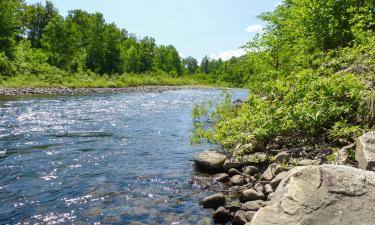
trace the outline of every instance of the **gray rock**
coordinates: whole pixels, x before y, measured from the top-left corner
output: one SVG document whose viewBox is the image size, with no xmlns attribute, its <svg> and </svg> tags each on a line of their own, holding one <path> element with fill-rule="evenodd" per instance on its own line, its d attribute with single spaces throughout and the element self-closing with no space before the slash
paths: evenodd
<svg viewBox="0 0 375 225">
<path fill-rule="evenodd" d="M 283 152 L 278 153 L 275 157 L 274 155 L 274 162 L 279 164 L 283 164 L 288 162 L 289 158 L 289 156 L 288 152 L 283 151 Z"/>
<path fill-rule="evenodd" d="M 266 180 L 271 180 L 278 174 L 284 170 L 285 169 L 280 166 L 280 165 L 274 163 L 270 165 L 262 175 L 262 178 Z"/>
<path fill-rule="evenodd" d="M 265 206 L 265 201 L 261 200 L 258 200 L 254 201 L 249 201 L 241 205 L 241 210 L 246 211 L 257 211 L 261 208 Z"/>
<path fill-rule="evenodd" d="M 265 198 L 265 196 L 263 192 L 260 192 L 256 190 L 253 188 L 249 189 L 247 189 L 242 192 L 240 196 L 240 201 L 243 202 L 258 200 L 264 200 Z"/>
<path fill-rule="evenodd" d="M 318 165 L 320 164 L 320 160 L 312 160 L 308 159 L 304 159 L 302 160 L 297 162 L 297 166 L 307 166 L 314 165 Z"/>
<path fill-rule="evenodd" d="M 222 172 L 223 170 L 223 165 L 226 159 L 226 156 L 222 154 L 212 151 L 205 151 L 201 153 L 195 158 L 195 163 L 198 169 L 199 169 L 205 172 L 212 173 Z"/>
<path fill-rule="evenodd" d="M 244 211 L 238 210 L 240 211 L 237 211 L 233 219 L 232 224 L 235 225 L 245 225 L 248 221 L 246 215 Z"/>
<path fill-rule="evenodd" d="M 370 170 L 375 171 L 375 132 L 370 132 L 361 136 L 357 141 L 356 146 L 357 144 L 356 150 L 355 157 L 358 162 L 358 167 L 365 170 Z"/>
<path fill-rule="evenodd" d="M 235 212 L 241 209 L 241 203 L 237 201 L 233 201 L 235 202 L 230 202 L 229 204 L 224 207 L 231 212 Z"/>
<path fill-rule="evenodd" d="M 224 206 L 225 204 L 225 197 L 222 193 L 218 193 L 207 197 L 203 199 L 200 203 L 205 208 L 209 208 L 216 209 L 221 206 Z"/>
<path fill-rule="evenodd" d="M 230 175 L 231 177 L 237 175 L 242 175 L 241 172 L 234 168 L 232 168 L 228 170 L 229 177 Z"/>
<path fill-rule="evenodd" d="M 355 149 L 355 143 L 348 145 L 342 148 L 337 152 L 335 156 L 336 156 L 335 163 L 338 165 L 345 165 L 350 163 L 350 156 L 349 158 L 350 151 L 356 150 Z"/>
<path fill-rule="evenodd" d="M 265 192 L 268 196 L 269 194 L 274 192 L 274 190 L 271 185 L 272 184 L 267 184 L 264 186 Z"/>
<path fill-rule="evenodd" d="M 282 180 L 286 176 L 288 172 L 284 171 L 282 172 L 281 172 L 274 178 L 270 181 L 270 184 L 272 187 L 274 191 L 278 186 Z"/>
<path fill-rule="evenodd" d="M 214 181 L 220 182 L 224 182 L 228 180 L 229 179 L 229 175 L 225 173 L 219 173 L 221 174 L 216 174 L 214 177 Z"/>
<path fill-rule="evenodd" d="M 246 180 L 244 176 L 240 175 L 236 175 L 230 178 L 230 183 L 234 186 L 240 186 L 246 184 Z"/>
<path fill-rule="evenodd" d="M 250 224 L 248 223 L 251 222 L 254 217 L 256 213 L 257 212 L 251 211 L 247 211 L 249 212 L 245 212 L 245 214 L 247 221 L 250 221 L 244 225 L 246 225 Z"/>
<path fill-rule="evenodd" d="M 224 224 L 230 221 L 231 220 L 231 216 L 230 212 L 223 207 L 222 206 L 218 208 L 213 215 L 213 219 L 215 223 L 220 223 Z"/>
<path fill-rule="evenodd" d="M 223 166 L 225 171 L 227 171 L 232 168 L 239 169 L 245 166 L 250 165 L 254 165 L 263 164 L 269 161 L 269 160 L 266 154 L 264 153 L 258 152 L 253 154 L 252 154 L 241 157 L 233 157 L 229 159 L 226 160 Z"/>
<path fill-rule="evenodd" d="M 259 172 L 259 169 L 257 167 L 253 166 L 245 166 L 242 170 L 242 171 L 245 175 L 252 176 L 258 172 Z"/>
<path fill-rule="evenodd" d="M 254 185 L 254 189 L 259 192 L 264 193 L 265 193 L 265 191 L 264 186 L 260 183 L 258 183 Z"/>
<path fill-rule="evenodd" d="M 365 171 L 351 167 L 334 165 L 317 166 L 297 167 L 291 170 L 281 182 L 267 206 L 260 209 L 255 215 L 251 223 L 253 225 L 275 225 L 279 224 L 298 225 L 306 224 L 323 225 L 341 225 L 362 224 L 366 225 L 375 224 L 375 173 L 371 171 Z"/>
</svg>

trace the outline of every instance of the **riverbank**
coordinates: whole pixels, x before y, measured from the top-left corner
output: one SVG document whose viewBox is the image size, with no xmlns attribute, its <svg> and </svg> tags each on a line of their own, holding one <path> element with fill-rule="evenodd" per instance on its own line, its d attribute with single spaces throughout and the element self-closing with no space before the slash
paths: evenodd
<svg viewBox="0 0 375 225">
<path fill-rule="evenodd" d="M 330 152 L 323 152 L 313 155 L 314 149 L 303 148 L 299 149 L 276 149 L 256 150 L 251 154 L 241 157 L 236 157 L 220 150 L 208 151 L 199 154 L 195 159 L 196 166 L 199 171 L 209 174 L 208 177 L 211 181 L 209 190 L 218 192 L 205 198 L 201 201 L 202 206 L 212 210 L 212 216 L 215 223 L 239 225 L 295 224 L 355 224 L 359 222 L 365 224 L 371 224 L 375 223 L 374 217 L 365 215 L 373 215 L 375 192 L 375 175 L 374 171 L 375 157 L 374 158 L 375 148 L 373 144 L 375 140 L 375 132 L 370 132 L 363 135 L 353 143 L 344 147 L 330 155 Z M 217 186 L 221 187 L 219 192 L 217 190 Z"/>
<path fill-rule="evenodd" d="M 150 92 L 158 92 L 175 90 L 188 89 L 210 89 L 215 88 L 209 86 L 189 85 L 184 86 L 140 86 L 134 87 L 112 88 L 67 88 L 63 87 L 43 88 L 0 88 L 0 95 L 11 96 L 23 95 L 46 94 L 70 95 L 77 94 L 99 94 L 122 93 L 134 93 L 145 92 L 149 93 Z"/>
</svg>

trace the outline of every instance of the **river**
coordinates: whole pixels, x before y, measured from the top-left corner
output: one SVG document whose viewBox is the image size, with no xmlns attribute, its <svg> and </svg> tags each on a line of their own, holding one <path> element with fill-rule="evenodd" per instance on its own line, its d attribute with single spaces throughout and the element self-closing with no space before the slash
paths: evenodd
<svg viewBox="0 0 375 225">
<path fill-rule="evenodd" d="M 191 112 L 194 104 L 209 100 L 217 101 L 221 99 L 221 90 L 205 89 L 188 89 L 153 93 L 99 94 L 64 96 L 29 96 L 0 98 L 0 224 L 179 224 L 198 224 L 210 219 L 210 213 L 202 209 L 198 202 L 206 193 L 200 191 L 191 181 L 194 172 L 192 159 L 196 153 L 210 147 L 205 145 L 192 146 L 189 141 L 193 127 Z M 247 90 L 234 90 L 234 98 L 245 98 Z"/>
</svg>

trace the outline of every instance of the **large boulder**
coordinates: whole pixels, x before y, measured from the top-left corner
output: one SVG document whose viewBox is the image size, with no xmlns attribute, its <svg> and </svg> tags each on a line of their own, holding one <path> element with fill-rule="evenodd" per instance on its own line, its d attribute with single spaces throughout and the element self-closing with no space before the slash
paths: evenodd
<svg viewBox="0 0 375 225">
<path fill-rule="evenodd" d="M 371 171 L 365 171 L 351 167 L 334 165 L 325 165 L 321 166 L 315 166 L 297 167 L 291 170 L 281 182 L 267 206 L 259 210 L 255 215 L 251 223 L 253 225 L 273 225 L 280 224 L 297 225 L 305 224 L 324 225 L 328 224 L 332 225 L 371 224 L 375 224 L 375 173 Z"/>
<path fill-rule="evenodd" d="M 358 167 L 362 169 L 375 171 L 375 132 L 369 132 L 360 137 L 357 141 L 355 157 L 358 162 Z"/>
<path fill-rule="evenodd" d="M 226 160 L 226 156 L 222 154 L 212 151 L 204 151 L 196 156 L 195 160 L 194 160 L 196 165 L 198 169 L 203 171 L 205 172 L 212 173 L 223 172 L 223 167 L 224 163 Z"/>
</svg>

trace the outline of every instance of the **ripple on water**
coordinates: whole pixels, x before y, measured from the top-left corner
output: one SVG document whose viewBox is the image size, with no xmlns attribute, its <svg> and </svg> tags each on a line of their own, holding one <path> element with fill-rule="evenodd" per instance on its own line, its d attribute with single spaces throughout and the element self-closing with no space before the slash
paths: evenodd
<svg viewBox="0 0 375 225">
<path fill-rule="evenodd" d="M 210 213 L 201 209 L 198 202 L 205 194 L 199 193 L 204 189 L 197 180 L 190 182 L 193 172 L 191 157 L 208 146 L 191 147 L 189 138 L 192 130 L 191 110 L 195 104 L 209 99 L 214 101 L 221 98 L 221 90 L 180 90 L 154 93 L 108 94 L 69 96 L 32 97 L 17 99 L 0 100 L 0 224 L 186 224 L 198 224 L 207 220 Z M 236 98 L 243 98 L 248 93 L 238 90 Z"/>
</svg>

